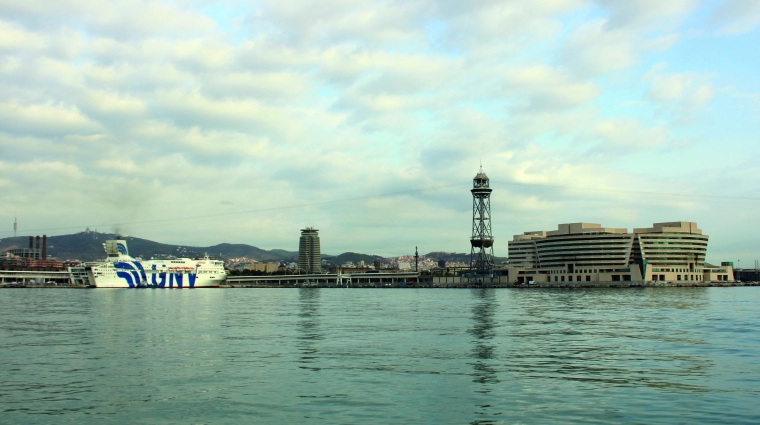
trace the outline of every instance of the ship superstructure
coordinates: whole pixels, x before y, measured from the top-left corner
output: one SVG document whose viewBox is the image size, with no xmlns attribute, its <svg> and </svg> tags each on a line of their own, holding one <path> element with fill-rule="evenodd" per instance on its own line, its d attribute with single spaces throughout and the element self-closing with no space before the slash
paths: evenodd
<svg viewBox="0 0 760 425">
<path fill-rule="evenodd" d="M 105 261 L 88 264 L 86 268 L 89 283 L 95 287 L 128 288 L 146 287 L 175 288 L 217 287 L 227 278 L 223 262 L 208 256 L 194 259 L 184 258 L 165 260 L 140 260 L 133 258 L 129 254 L 126 240 L 122 239 L 107 240 L 104 245 L 107 256 Z"/>
</svg>

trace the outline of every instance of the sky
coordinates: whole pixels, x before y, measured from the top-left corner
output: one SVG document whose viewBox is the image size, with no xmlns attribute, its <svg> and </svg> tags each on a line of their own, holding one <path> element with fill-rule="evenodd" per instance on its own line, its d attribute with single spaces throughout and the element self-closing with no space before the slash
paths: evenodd
<svg viewBox="0 0 760 425">
<path fill-rule="evenodd" d="M 177 1 L 0 0 L 0 238 L 12 236 L 16 216 L 19 235 L 76 233 L 88 228 L 175 244 L 203 246 L 226 242 L 297 251 L 300 229 L 311 225 L 319 230 L 323 253 L 359 252 L 392 257 L 434 251 L 469 252 L 472 215 L 471 183 L 481 164 L 490 179 L 494 254 L 507 257 L 507 240 L 526 231 L 556 229 L 558 223 L 589 222 L 631 229 L 669 221 L 695 221 L 709 237 L 708 262 L 732 261 L 749 268 L 760 256 L 760 54 L 760 0 L 521 0 L 489 1 L 409 0 Z"/>
</svg>

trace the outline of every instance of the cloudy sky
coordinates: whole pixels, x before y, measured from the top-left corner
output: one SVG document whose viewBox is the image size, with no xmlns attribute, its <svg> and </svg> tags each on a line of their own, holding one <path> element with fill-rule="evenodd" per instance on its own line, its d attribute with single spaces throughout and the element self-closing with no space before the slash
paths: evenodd
<svg viewBox="0 0 760 425">
<path fill-rule="evenodd" d="M 0 0 L 0 223 L 0 237 L 12 236 L 14 215 L 18 216 L 19 234 L 67 234 L 91 228 L 176 244 L 205 245 L 227 242 L 296 250 L 301 227 L 318 227 L 324 253 L 354 251 L 391 256 L 437 250 L 469 252 L 472 206 L 469 189 L 481 163 L 491 180 L 495 255 L 505 256 L 511 235 L 531 230 L 552 230 L 561 222 L 597 222 L 609 227 L 645 227 L 659 221 L 696 221 L 710 238 L 708 261 L 738 261 L 749 267 L 760 257 L 760 53 L 760 0 L 517 0 L 489 1 L 411 0 L 403 1 L 335 0 L 174 1 Z"/>
</svg>

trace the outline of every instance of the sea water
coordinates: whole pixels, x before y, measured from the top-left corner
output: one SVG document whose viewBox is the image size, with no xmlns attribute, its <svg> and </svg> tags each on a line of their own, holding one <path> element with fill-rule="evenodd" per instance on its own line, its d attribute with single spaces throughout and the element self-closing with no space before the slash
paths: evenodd
<svg viewBox="0 0 760 425">
<path fill-rule="evenodd" d="M 0 423 L 81 423 L 224 424 L 228 423 L 389 424 L 627 423 L 631 424 L 760 423 L 760 287 L 728 288 L 522 289 L 165 289 L 8 289 L 0 291 Z"/>
</svg>

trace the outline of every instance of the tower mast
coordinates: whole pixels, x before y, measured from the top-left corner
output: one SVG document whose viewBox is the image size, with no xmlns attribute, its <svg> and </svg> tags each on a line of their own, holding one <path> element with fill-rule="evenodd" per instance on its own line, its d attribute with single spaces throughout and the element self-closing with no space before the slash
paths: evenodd
<svg viewBox="0 0 760 425">
<path fill-rule="evenodd" d="M 416 245 L 415 250 L 415 257 L 414 255 L 415 261 L 415 272 L 419 271 L 418 270 L 418 261 L 419 257 L 418 252 L 418 248 Z"/>
<path fill-rule="evenodd" d="M 14 238 L 17 237 L 17 218 L 18 217 L 14 216 L 14 224 L 13 228 L 14 232 Z"/>
<path fill-rule="evenodd" d="M 483 275 L 492 275 L 494 266 L 493 253 L 493 243 L 494 241 L 491 230 L 491 219 L 490 196 L 492 190 L 489 186 L 489 178 L 484 172 L 481 165 L 480 169 L 473 181 L 473 188 L 471 191 L 473 198 L 473 211 L 471 245 L 471 254 L 470 267 L 473 272 Z"/>
</svg>

